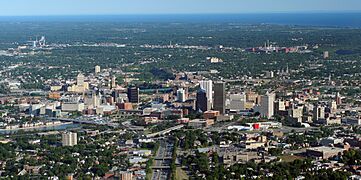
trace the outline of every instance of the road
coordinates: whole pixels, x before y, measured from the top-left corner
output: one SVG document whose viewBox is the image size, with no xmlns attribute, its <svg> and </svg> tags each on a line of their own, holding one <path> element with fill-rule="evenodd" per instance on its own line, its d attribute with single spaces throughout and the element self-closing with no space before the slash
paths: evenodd
<svg viewBox="0 0 361 180">
<path fill-rule="evenodd" d="M 122 123 L 122 124 L 126 129 L 134 131 L 143 131 L 146 129 L 142 126 L 138 126 L 132 125 L 130 120 L 128 120 L 123 122 Z"/>
<path fill-rule="evenodd" d="M 158 150 L 154 159 L 153 170 L 152 180 L 158 180 L 169 179 L 171 171 L 170 172 L 171 159 L 173 151 L 174 146 L 173 143 L 169 142 L 165 140 L 161 140 L 163 141 L 160 141 L 160 145 Z"/>
<path fill-rule="evenodd" d="M 183 128 L 185 126 L 183 125 L 179 125 L 163 130 L 162 131 L 150 134 L 147 135 L 148 138 L 152 138 L 160 135 L 164 135 L 171 132 L 172 131 Z"/>
<path fill-rule="evenodd" d="M 83 124 L 87 124 L 100 125 L 112 127 L 118 127 L 119 125 L 118 123 L 114 123 L 106 121 L 98 121 L 82 119 L 78 119 L 62 118 L 56 118 L 51 117 L 47 118 L 47 120 L 56 121 L 61 121 L 77 123 Z"/>
</svg>

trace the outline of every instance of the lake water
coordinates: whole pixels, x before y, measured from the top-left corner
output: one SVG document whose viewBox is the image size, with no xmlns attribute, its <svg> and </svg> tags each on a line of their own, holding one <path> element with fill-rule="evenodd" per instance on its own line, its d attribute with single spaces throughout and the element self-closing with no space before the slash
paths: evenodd
<svg viewBox="0 0 361 180">
<path fill-rule="evenodd" d="M 84 16 L 22 16 L 0 17 L 0 21 L 9 21 L 13 22 L 24 21 L 46 21 L 69 22 L 125 22 L 129 23 L 136 22 L 188 22 L 200 23 L 221 22 L 253 24 L 259 24 L 263 23 L 270 24 L 297 25 L 323 26 L 342 27 L 350 27 L 361 28 L 361 12 L 341 12 L 321 13 L 313 12 L 311 13 L 284 13 L 242 14 L 210 14 L 188 15 L 108 15 L 98 16 L 94 15 Z"/>
</svg>

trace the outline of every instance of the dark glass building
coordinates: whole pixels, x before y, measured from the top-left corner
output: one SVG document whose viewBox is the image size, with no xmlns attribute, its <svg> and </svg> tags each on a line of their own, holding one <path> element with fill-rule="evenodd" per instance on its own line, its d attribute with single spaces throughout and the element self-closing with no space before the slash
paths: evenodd
<svg viewBox="0 0 361 180">
<path fill-rule="evenodd" d="M 196 110 L 199 111 L 205 112 L 205 111 L 209 110 L 208 107 L 208 103 L 206 91 L 204 89 L 200 89 L 197 91 L 196 100 Z"/>
<path fill-rule="evenodd" d="M 135 87 L 129 87 L 127 93 L 129 102 L 132 103 L 139 103 L 139 88 Z"/>
<path fill-rule="evenodd" d="M 214 84 L 214 100 L 213 109 L 220 112 L 222 114 L 226 113 L 225 112 L 225 99 L 226 101 L 225 92 L 225 83 L 223 82 L 217 82 L 215 83 Z"/>
</svg>

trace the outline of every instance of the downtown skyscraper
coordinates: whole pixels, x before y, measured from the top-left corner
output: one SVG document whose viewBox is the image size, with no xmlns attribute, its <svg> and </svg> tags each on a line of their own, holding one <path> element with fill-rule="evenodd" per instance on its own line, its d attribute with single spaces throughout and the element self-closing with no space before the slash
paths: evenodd
<svg viewBox="0 0 361 180">
<path fill-rule="evenodd" d="M 225 83 L 223 82 L 216 82 L 214 85 L 214 100 L 213 109 L 220 112 L 221 114 L 225 114 L 225 103 L 226 99 L 225 92 Z"/>
<path fill-rule="evenodd" d="M 200 88 L 205 90 L 208 102 L 208 103 L 210 106 L 211 108 L 213 105 L 213 84 L 212 80 L 203 80 L 205 81 L 200 81 L 199 84 L 200 84 Z"/>
</svg>

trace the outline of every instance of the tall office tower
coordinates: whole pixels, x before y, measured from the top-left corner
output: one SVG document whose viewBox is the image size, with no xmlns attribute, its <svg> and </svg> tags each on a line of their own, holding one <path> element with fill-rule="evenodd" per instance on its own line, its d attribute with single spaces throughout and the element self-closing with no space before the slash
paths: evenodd
<svg viewBox="0 0 361 180">
<path fill-rule="evenodd" d="M 101 97 L 100 95 L 99 97 L 95 91 L 92 95 L 92 103 L 94 108 L 98 107 L 100 105 Z"/>
<path fill-rule="evenodd" d="M 321 119 L 324 119 L 325 117 L 325 107 L 323 105 L 317 104 L 315 106 L 314 104 L 313 113 L 313 121 L 317 121 Z"/>
<path fill-rule="evenodd" d="M 328 51 L 324 51 L 323 56 L 324 59 L 328 59 L 329 57 L 329 52 Z"/>
<path fill-rule="evenodd" d="M 116 86 L 116 77 L 114 76 L 113 75 L 111 81 L 112 85 L 111 83 L 111 88 L 115 88 Z"/>
<path fill-rule="evenodd" d="M 95 73 L 96 75 L 101 72 L 101 67 L 98 65 L 96 65 L 95 68 Z"/>
<path fill-rule="evenodd" d="M 181 88 L 177 90 L 177 101 L 181 102 L 185 102 L 186 100 L 186 93 L 184 89 L 182 88 Z"/>
<path fill-rule="evenodd" d="M 225 112 L 225 99 L 226 101 L 225 92 L 225 83 L 223 82 L 218 82 L 214 84 L 214 98 L 213 109 L 220 112 L 222 114 L 226 113 Z"/>
<path fill-rule="evenodd" d="M 342 99 L 339 92 L 337 92 L 336 97 L 336 104 L 338 105 L 342 104 Z"/>
<path fill-rule="evenodd" d="M 79 73 L 77 77 L 77 85 L 79 86 L 83 86 L 84 84 L 85 76 L 81 73 Z"/>
<path fill-rule="evenodd" d="M 200 83 L 200 88 L 205 90 L 207 95 L 207 98 L 209 102 L 208 103 L 212 108 L 213 102 L 213 84 L 211 80 L 206 80 L 208 81 L 202 81 L 198 82 Z"/>
<path fill-rule="evenodd" d="M 335 113 L 337 110 L 337 102 L 333 100 L 332 100 L 329 105 L 330 109 L 331 114 L 332 113 Z"/>
<path fill-rule="evenodd" d="M 304 107 L 305 106 L 299 105 L 293 105 L 291 106 L 293 107 L 289 108 L 288 113 L 289 117 L 293 119 L 294 122 L 300 122 L 301 124 L 303 115 Z"/>
<path fill-rule="evenodd" d="M 134 103 L 139 103 L 139 88 L 135 87 L 129 87 L 127 93 L 129 102 Z"/>
<path fill-rule="evenodd" d="M 117 90 L 113 90 L 111 96 L 113 97 L 113 101 L 116 102 L 118 102 L 119 92 Z"/>
<path fill-rule="evenodd" d="M 77 145 L 77 133 L 67 132 L 65 133 L 63 133 L 62 136 L 62 146 L 72 146 Z"/>
<path fill-rule="evenodd" d="M 274 107 L 275 95 L 276 94 L 267 92 L 265 95 L 261 96 L 260 109 L 260 115 L 269 119 L 273 116 L 274 116 Z"/>
<path fill-rule="evenodd" d="M 286 109 L 286 105 L 284 100 L 278 100 L 273 104 L 275 104 L 274 109 L 275 107 L 275 111 L 279 112 L 280 111 L 285 111 Z"/>
<path fill-rule="evenodd" d="M 206 111 L 210 110 L 210 107 L 208 102 L 209 102 L 207 98 L 206 91 L 204 89 L 200 89 L 197 91 L 196 100 L 196 110 L 199 111 L 205 112 Z"/>
<path fill-rule="evenodd" d="M 75 84 L 71 86 L 69 86 L 68 85 L 67 90 L 71 92 L 83 93 L 87 90 L 89 89 L 89 83 L 87 82 L 85 82 L 85 76 L 81 73 L 79 73 L 76 78 L 76 86 Z"/>
</svg>

